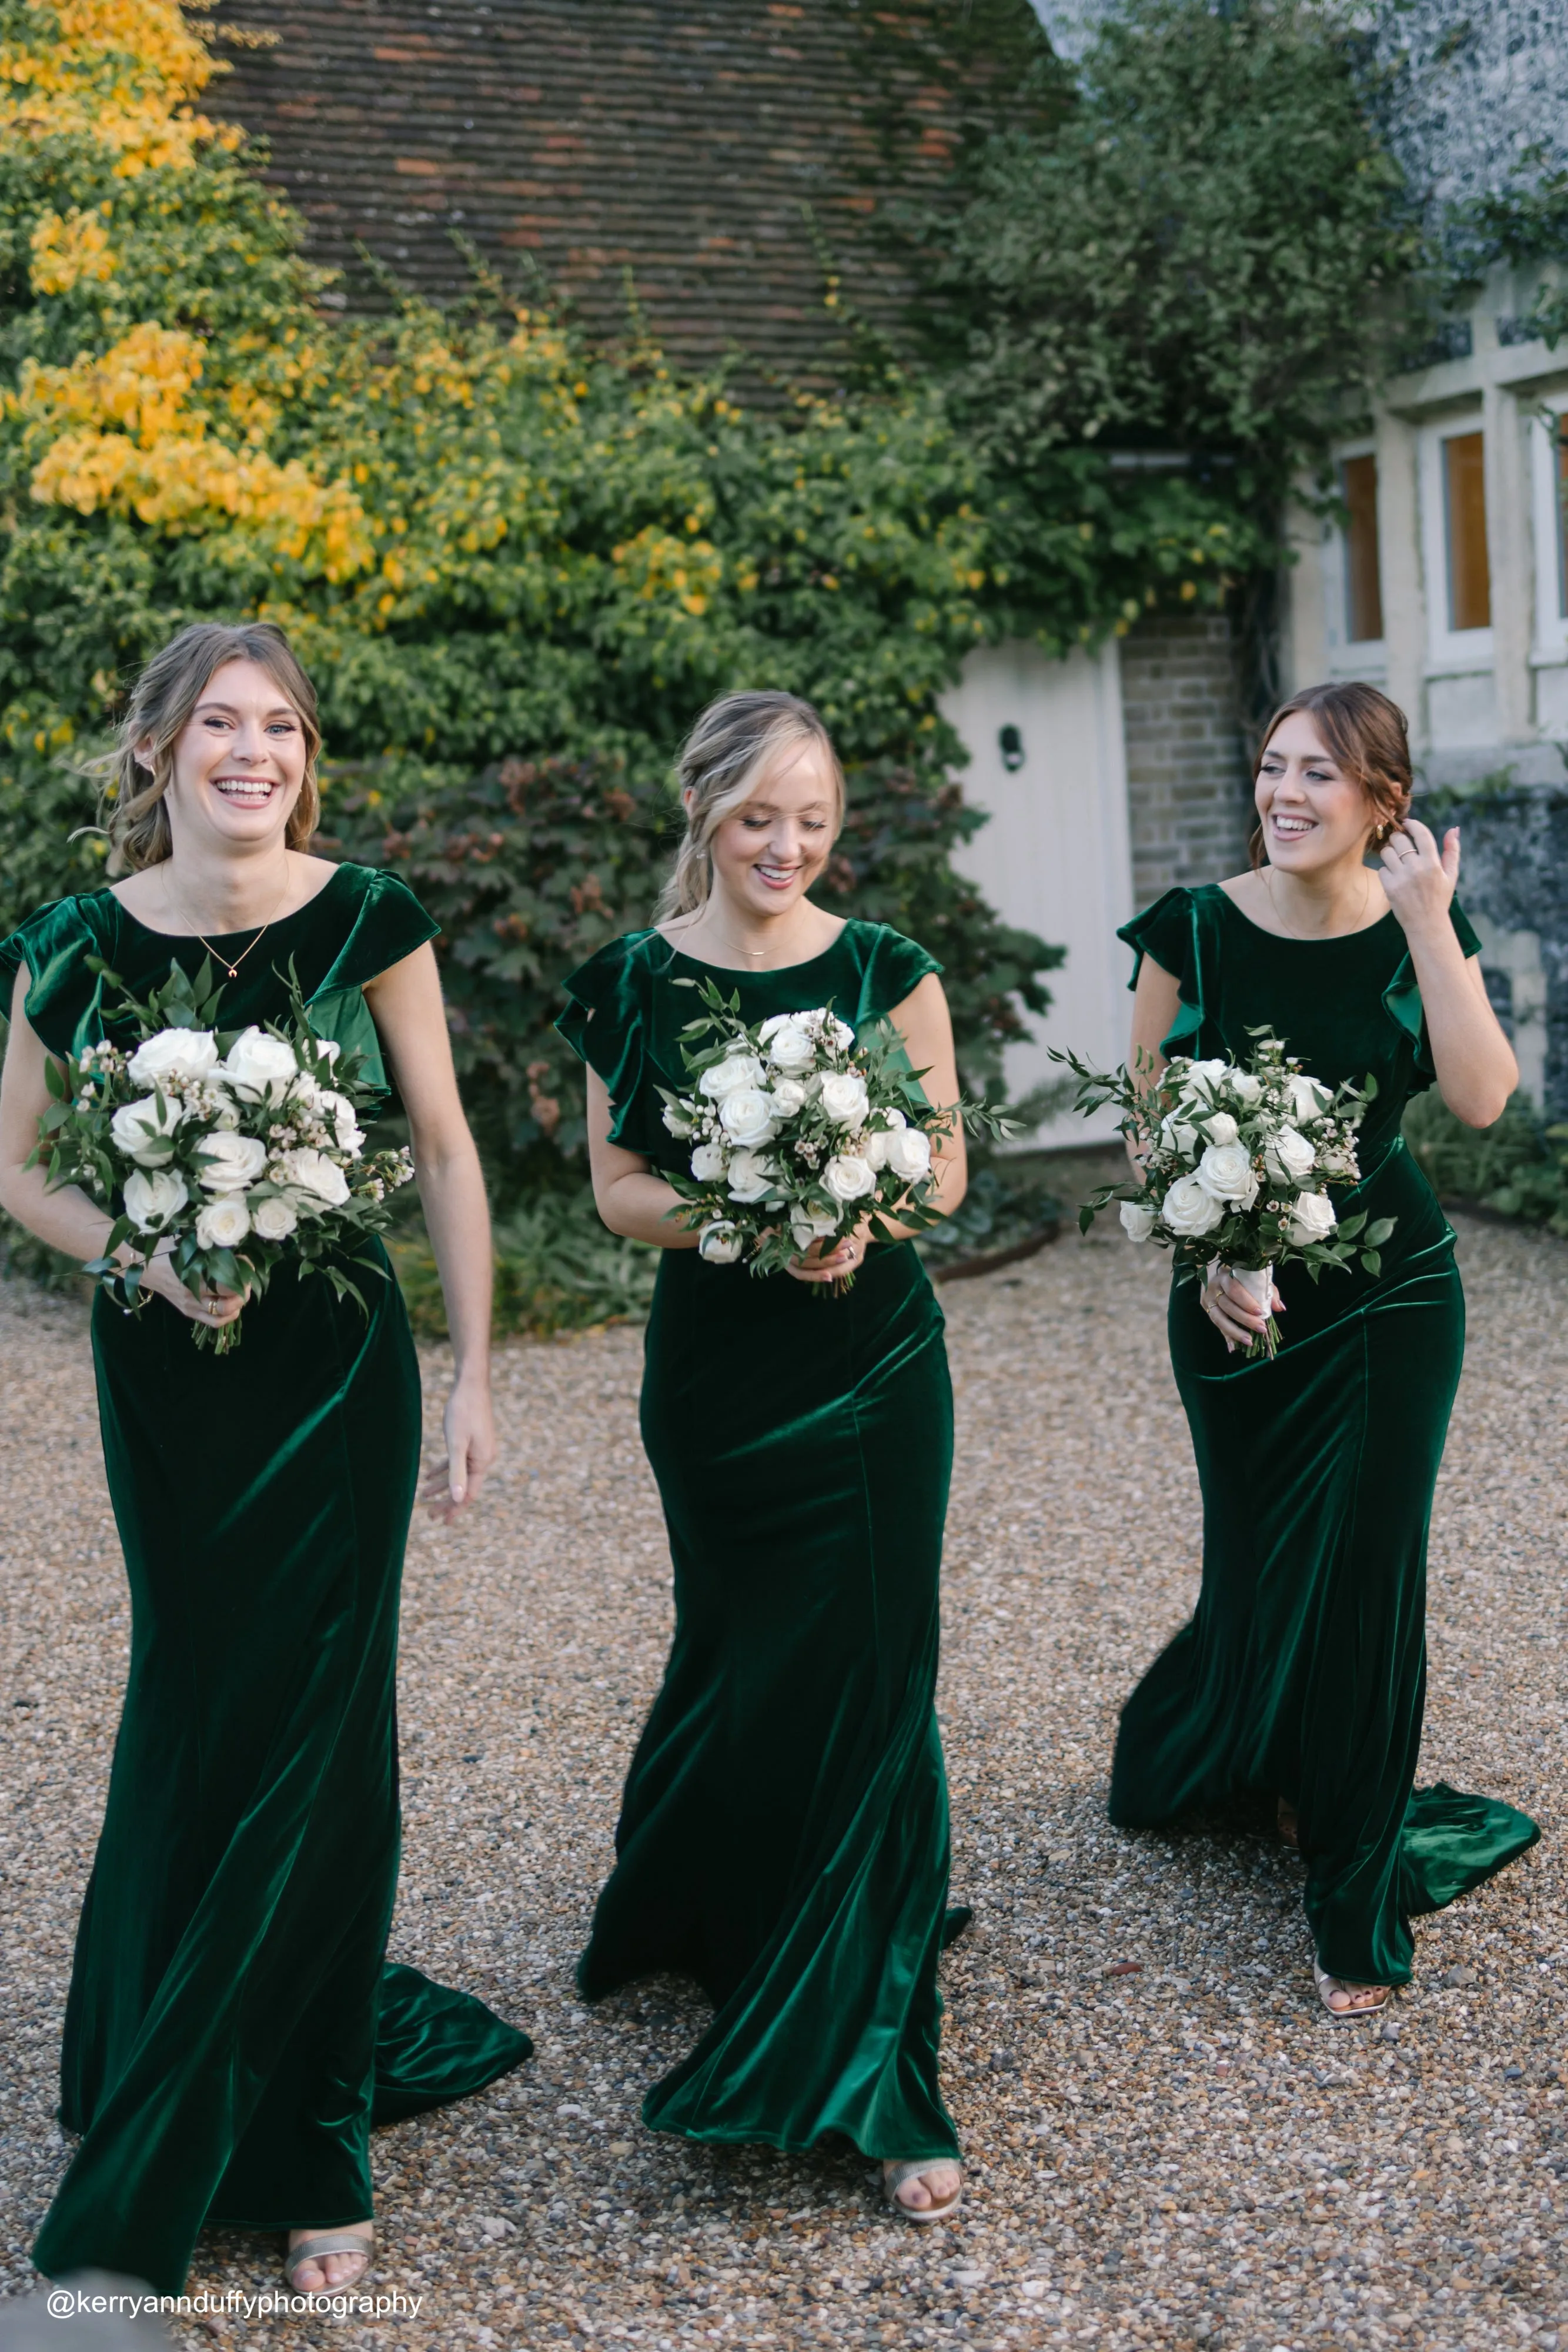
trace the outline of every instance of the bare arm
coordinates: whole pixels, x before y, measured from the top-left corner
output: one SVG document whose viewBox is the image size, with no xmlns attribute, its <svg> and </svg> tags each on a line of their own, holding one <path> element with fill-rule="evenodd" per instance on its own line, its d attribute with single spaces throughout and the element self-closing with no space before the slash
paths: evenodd
<svg viewBox="0 0 1568 2352">
<path fill-rule="evenodd" d="M 444 1414 L 447 1457 L 430 1471 L 422 1495 L 446 1517 L 477 1491 L 497 1454 L 490 1395 L 490 1323 L 493 1262 L 488 1209 L 480 1164 L 458 1093 L 434 951 L 427 943 L 371 982 L 364 992 L 408 1116 L 417 1180 L 444 1298 L 455 1358 L 454 1383 Z"/>
<path fill-rule="evenodd" d="M 1402 834 L 1395 835 L 1382 852 L 1384 888 L 1404 931 L 1419 988 L 1441 1097 L 1456 1117 L 1473 1128 L 1486 1128 L 1500 1118 L 1518 1081 L 1517 1063 L 1488 998 L 1478 958 L 1466 958 L 1448 913 L 1459 868 L 1459 835 L 1457 827 L 1447 832 L 1440 853 L 1434 835 L 1421 821 L 1407 817 Z"/>
<path fill-rule="evenodd" d="M 44 1167 L 25 1165 L 38 1138 L 38 1121 L 51 1102 L 45 1074 L 51 1056 L 26 1018 L 25 1006 L 32 978 L 25 963 L 16 975 L 11 1007 L 9 1037 L 0 1085 L 0 1207 L 52 1247 L 84 1263 L 101 1256 L 113 1223 L 106 1211 L 76 1185 L 49 1190 Z M 142 1286 L 163 1297 L 186 1318 L 220 1327 L 233 1320 L 244 1305 L 242 1295 L 209 1290 L 198 1297 L 172 1272 L 164 1244 L 147 1266 Z M 140 1255 L 127 1244 L 117 1254 L 121 1265 L 137 1264 Z"/>
<path fill-rule="evenodd" d="M 1166 971 L 1145 953 L 1138 972 L 1134 998 L 1131 1042 L 1131 1066 L 1143 1090 L 1155 1082 L 1166 1066 L 1161 1043 L 1170 1032 L 1179 1010 L 1178 979 Z M 1125 1148 L 1135 1171 L 1140 1167 L 1130 1138 Z"/>
<path fill-rule="evenodd" d="M 587 1125 L 591 1178 L 597 1209 L 605 1226 L 618 1234 L 664 1248 L 693 1249 L 698 1245 L 699 1232 L 665 1220 L 671 1211 L 681 1205 L 680 1197 L 646 1159 L 610 1141 L 613 1115 L 605 1083 L 591 1067 L 587 1073 Z"/>
</svg>

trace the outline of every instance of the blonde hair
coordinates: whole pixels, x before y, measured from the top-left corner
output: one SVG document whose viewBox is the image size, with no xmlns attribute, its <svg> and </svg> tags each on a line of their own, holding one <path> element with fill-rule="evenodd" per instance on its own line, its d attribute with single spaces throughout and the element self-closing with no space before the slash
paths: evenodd
<svg viewBox="0 0 1568 2352">
<path fill-rule="evenodd" d="M 686 803 L 686 829 L 655 911 L 655 922 L 701 910 L 712 887 L 712 839 L 719 824 L 752 797 L 765 764 L 786 745 L 815 743 L 825 752 L 834 783 L 834 837 L 843 825 L 846 790 L 841 768 L 826 727 L 816 709 L 805 699 L 779 690 L 747 690 L 722 696 L 702 712 L 683 745 L 676 765 L 676 782 Z"/>
<path fill-rule="evenodd" d="M 253 661 L 267 672 L 298 716 L 307 741 L 304 783 L 287 824 L 286 841 L 289 849 L 305 849 L 320 818 L 318 768 L 321 741 L 315 689 L 281 629 L 270 623 L 199 623 L 183 629 L 147 663 L 135 683 L 111 751 L 88 765 L 100 784 L 99 818 L 110 842 L 109 870 L 111 875 L 144 869 L 169 858 L 172 835 L 165 798 L 172 776 L 175 746 L 213 676 L 228 662 Z M 152 773 L 136 758 L 138 745 L 152 750 Z"/>
</svg>

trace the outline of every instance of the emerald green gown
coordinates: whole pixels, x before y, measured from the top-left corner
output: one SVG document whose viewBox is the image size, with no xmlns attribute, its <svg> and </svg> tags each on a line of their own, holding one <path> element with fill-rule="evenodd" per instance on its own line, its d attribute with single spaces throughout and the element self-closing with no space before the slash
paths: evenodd
<svg viewBox="0 0 1568 2352">
<path fill-rule="evenodd" d="M 279 1276 L 245 1311 L 242 1344 L 223 1357 L 196 1349 L 192 1325 L 159 1297 L 133 1319 L 99 1293 L 92 1335 L 106 1469 L 131 1592 L 131 1656 L 103 1825 L 78 1928 L 64 2032 L 61 2122 L 82 2137 L 33 2251 L 47 2275 L 102 2269 L 178 2293 L 202 2226 L 336 2227 L 371 2215 L 369 2128 L 477 2090 L 528 2055 L 529 2041 L 476 2000 L 384 1960 L 400 1854 L 395 1676 L 399 1582 L 421 1448 L 420 1377 L 401 1295 L 388 1279 L 360 1276 L 370 1318 L 319 1276 Z M 344 865 L 311 903 L 277 923 L 222 995 L 224 1027 L 287 1017 L 282 971 L 294 960 L 317 1033 L 366 1051 L 372 1079 L 382 1068 L 362 987 L 437 929 L 399 881 Z M 47 907 L 0 947 L 8 988 L 24 960 L 32 977 L 26 1014 L 47 1047 L 60 1055 L 104 1034 L 104 1006 L 120 994 L 88 966 L 100 957 L 137 996 L 167 979 L 172 960 L 194 975 L 206 954 L 201 942 L 152 932 L 104 891 Z M 236 956 L 252 933 L 221 942 Z"/>
<path fill-rule="evenodd" d="M 935 1710 L 940 1556 L 952 1455 L 952 1404 L 941 1313 L 917 1254 L 905 1244 L 873 1246 L 851 1292 L 826 1298 L 789 1276 L 705 1264 L 694 1249 L 663 1253 L 647 1337 L 641 1429 L 664 1507 L 674 1565 L 675 1626 L 666 1675 L 631 1763 L 616 1838 L 617 1864 L 601 1895 L 578 1982 L 591 2000 L 655 1970 L 696 1979 L 716 2011 L 702 2041 L 645 2099 L 646 2123 L 691 2138 L 803 2149 L 837 2132 L 872 2158 L 953 2158 L 957 2140 L 938 2091 L 938 1955 L 947 1931 L 948 1830 L 945 1774 Z M 828 1003 L 857 1026 L 894 1009 L 936 965 L 918 946 L 883 926 L 851 921 L 822 956 L 766 974 L 719 971 L 679 955 L 653 930 L 615 940 L 571 976 L 561 1031 L 607 1084 L 616 1142 L 660 1168 L 684 1168 L 685 1150 L 664 1129 L 656 1085 L 687 1092 L 676 1034 L 699 1008 L 685 982 L 712 971 L 748 1022 Z"/>
<path fill-rule="evenodd" d="M 1462 1360 L 1466 1315 L 1451 1228 L 1399 1133 L 1404 1108 L 1434 1077 L 1415 974 L 1395 915 L 1354 934 L 1311 942 L 1279 938 L 1253 924 L 1218 886 L 1169 892 L 1119 934 L 1179 982 L 1179 1008 L 1164 1052 L 1244 1059 L 1251 1029 L 1267 1024 L 1325 1086 L 1375 1076 L 1378 1091 L 1359 1135 L 1359 1185 L 1335 1196 L 1341 1213 L 1396 1219 L 1377 1276 L 1286 1266 L 1281 1276 L 1282 1348 L 1274 1361 L 1229 1355 L 1188 1280 L 1173 1283 L 1167 1318 L 1173 1365 L 1192 1433 L 1203 1497 L 1203 1574 L 1197 1611 L 1135 1688 L 1122 1715 L 1111 1780 L 1110 1817 L 1124 1827 L 1153 1826 L 1250 1790 L 1282 1797 L 1298 1810 L 1308 1919 L 1322 1967 L 1356 1983 L 1400 1985 L 1411 1976 L 1411 1916 L 1441 1908 L 1535 1843 L 1536 1825 L 1508 1804 L 1438 1785 L 1415 1790 L 1425 1698 L 1426 1555 L 1432 1496 Z M 1479 943 L 1456 902 L 1451 919 L 1467 957 Z"/>
</svg>

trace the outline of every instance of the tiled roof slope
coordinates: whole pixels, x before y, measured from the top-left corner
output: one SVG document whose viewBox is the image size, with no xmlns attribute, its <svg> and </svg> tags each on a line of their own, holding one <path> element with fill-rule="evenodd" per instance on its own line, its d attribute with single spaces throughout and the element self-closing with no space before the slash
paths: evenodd
<svg viewBox="0 0 1568 2352">
<path fill-rule="evenodd" d="M 823 246 L 842 275 L 843 296 L 882 328 L 895 329 L 907 294 L 904 268 L 886 234 L 890 201 L 937 191 L 965 131 L 1005 110 L 1022 47 L 1044 40 L 1025 0 L 225 0 L 216 28 L 280 36 L 277 47 L 230 48 L 234 72 L 212 92 L 212 109 L 270 142 L 268 176 L 306 216 L 313 257 L 341 268 L 349 308 L 375 309 L 386 299 L 355 256 L 360 243 L 421 291 L 449 299 L 467 280 L 455 230 L 516 284 L 532 261 L 596 336 L 625 332 L 627 273 L 653 331 L 673 358 L 701 366 L 735 345 L 792 381 L 819 380 L 835 343 L 835 314 L 824 309 Z"/>
</svg>

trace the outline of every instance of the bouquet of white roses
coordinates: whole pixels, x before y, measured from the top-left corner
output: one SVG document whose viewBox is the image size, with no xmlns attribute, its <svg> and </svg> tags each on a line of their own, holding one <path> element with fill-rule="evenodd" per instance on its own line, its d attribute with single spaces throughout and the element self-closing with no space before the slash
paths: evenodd
<svg viewBox="0 0 1568 2352">
<path fill-rule="evenodd" d="M 143 1260 L 162 1251 L 193 1295 L 208 1286 L 256 1296 L 280 1264 L 323 1272 L 340 1295 L 365 1302 L 340 1260 L 360 1237 L 388 1223 L 387 1197 L 414 1174 L 406 1148 L 366 1154 L 359 1115 L 377 1096 L 359 1076 L 362 1056 L 314 1035 L 290 969 L 291 1026 L 220 1030 L 210 962 L 193 982 L 172 962 L 169 981 L 142 1004 L 127 996 L 119 1009 L 141 1032 L 137 1044 L 97 1043 L 46 1072 L 52 1097 L 29 1163 L 45 1167 L 50 1189 L 76 1183 L 113 1217 L 103 1255 L 87 1265 L 133 1312 L 144 1306 Z M 224 1352 L 239 1343 L 243 1316 L 219 1330 L 193 1323 L 195 1342 Z M 122 1266 L 116 1254 L 129 1242 L 137 1256 Z M 93 968 L 115 986 L 119 978 L 95 960 Z M 373 1259 L 356 1260 L 380 1275 Z"/>
<path fill-rule="evenodd" d="M 681 1097 L 662 1088 L 664 1125 L 690 1146 L 689 1172 L 669 1177 L 683 1200 L 682 1221 L 700 1227 L 700 1255 L 711 1264 L 733 1264 L 747 1256 L 754 1275 L 776 1271 L 819 1242 L 827 1255 L 866 1217 L 877 1240 L 891 1241 L 885 1215 L 918 1231 L 936 1223 L 932 1144 L 960 1118 L 974 1131 L 1006 1136 L 1009 1124 L 981 1105 L 936 1110 L 926 1102 L 894 1028 L 883 1022 L 862 1039 L 828 1007 L 779 1014 L 749 1027 L 740 1020 L 738 994 L 726 998 L 713 982 L 674 983 L 699 987 L 707 1013 L 685 1025 L 682 1048 L 694 1092 Z M 846 1290 L 854 1277 L 843 1276 L 831 1287 Z"/>
<path fill-rule="evenodd" d="M 1180 1266 L 1231 1276 L 1267 1310 L 1276 1267 L 1291 1260 L 1305 1263 L 1315 1281 L 1325 1266 L 1344 1267 L 1355 1255 L 1371 1276 L 1380 1272 L 1379 1249 L 1394 1229 L 1394 1219 L 1340 1218 L 1327 1187 L 1353 1185 L 1360 1176 L 1354 1136 L 1377 1085 L 1371 1074 L 1361 1088 L 1348 1083 L 1333 1091 L 1305 1073 L 1268 1029 L 1260 1029 L 1255 1052 L 1245 1064 L 1174 1057 L 1155 1078 L 1147 1067 L 1097 1073 L 1071 1055 L 1059 1055 L 1080 1079 L 1076 1108 L 1087 1113 L 1109 1102 L 1123 1111 L 1121 1128 L 1142 1171 L 1142 1183 L 1102 1186 L 1079 1213 L 1082 1230 L 1112 1199 L 1119 1200 L 1123 1227 L 1134 1240 L 1171 1247 Z M 1280 1334 L 1271 1314 L 1265 1333 L 1253 1341 L 1248 1355 L 1275 1354 Z"/>
</svg>

